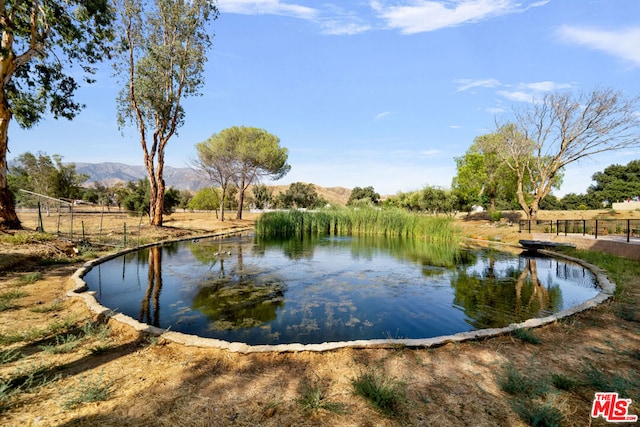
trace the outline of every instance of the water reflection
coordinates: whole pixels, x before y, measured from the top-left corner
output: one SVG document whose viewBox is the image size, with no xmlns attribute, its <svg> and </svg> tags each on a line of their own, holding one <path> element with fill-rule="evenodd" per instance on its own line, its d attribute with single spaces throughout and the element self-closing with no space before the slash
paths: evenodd
<svg viewBox="0 0 640 427">
<path fill-rule="evenodd" d="M 580 266 L 549 258 L 510 255 L 493 251 L 470 251 L 433 246 L 411 239 L 336 237 L 282 240 L 254 240 L 248 236 L 222 240 L 202 240 L 149 248 L 107 262 L 95 268 L 85 276 L 85 281 L 103 304 L 152 325 L 207 337 L 258 344 L 297 342 L 308 343 L 338 340 L 373 339 L 390 337 L 424 338 L 482 328 L 503 326 L 533 317 L 542 316 L 579 304 L 597 293 L 592 274 Z"/>
<path fill-rule="evenodd" d="M 498 327 L 536 317 L 541 317 L 561 310 L 563 302 L 563 293 L 556 279 L 564 279 L 547 274 L 543 281 L 538 274 L 538 259 L 528 257 L 521 257 L 517 265 L 502 268 L 502 263 L 497 268 L 498 257 L 494 254 L 488 254 L 487 261 L 484 269 L 480 271 L 466 268 L 458 268 L 452 279 L 452 286 L 455 290 L 454 304 L 462 308 L 469 319 L 469 323 L 477 329 Z M 583 275 L 585 269 L 579 266 L 571 267 L 567 264 L 552 260 L 556 265 L 563 264 L 568 268 L 583 270 Z"/>
</svg>

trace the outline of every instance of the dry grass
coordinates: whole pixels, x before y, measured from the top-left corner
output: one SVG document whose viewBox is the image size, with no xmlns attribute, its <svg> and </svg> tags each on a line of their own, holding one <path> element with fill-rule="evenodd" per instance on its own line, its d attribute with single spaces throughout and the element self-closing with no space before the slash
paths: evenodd
<svg viewBox="0 0 640 427">
<path fill-rule="evenodd" d="M 637 393 L 638 380 L 632 372 L 640 372 L 640 313 L 620 316 L 621 308 L 640 301 L 640 277 L 629 278 L 624 297 L 569 319 L 535 330 L 540 343 L 535 345 L 509 335 L 476 342 L 446 345 L 432 349 L 345 349 L 323 353 L 273 353 L 242 355 L 219 350 L 188 347 L 142 336 L 114 322 L 107 333 L 92 334 L 83 332 L 94 319 L 81 301 L 66 297 L 67 279 L 82 261 L 67 256 L 66 262 L 42 265 L 41 258 L 55 255 L 61 261 L 67 244 L 57 240 L 16 245 L 0 244 L 0 293 L 19 288 L 24 295 L 11 301 L 15 308 L 0 313 L 0 379 L 0 424 L 8 426 L 61 426 L 65 425 L 108 426 L 259 426 L 389 426 L 404 425 L 467 426 L 524 426 L 515 397 L 500 386 L 507 365 L 514 377 L 549 387 L 545 395 L 532 397 L 536 406 L 555 408 L 563 416 L 563 426 L 608 425 L 603 419 L 590 420 L 589 412 L 595 388 L 586 382 L 596 377 L 605 385 L 608 377 L 628 386 L 627 393 Z M 403 393 L 391 416 L 375 408 L 368 400 L 354 393 L 353 382 L 368 371 L 403 384 Z M 249 220 L 218 223 L 209 216 L 175 214 L 166 221 L 167 229 L 147 229 L 153 239 L 193 235 L 252 224 Z M 459 221 L 466 234 L 489 239 L 518 239 L 510 226 L 495 226 L 483 221 Z M 310 411 L 304 404 L 305 383 L 321 387 L 321 398 L 341 408 L 336 412 L 318 404 Z M 80 336 L 80 345 L 67 352 L 47 352 L 41 348 L 68 335 Z M 552 386 L 561 377 L 577 381 L 569 391 Z M 22 280 L 26 274 L 41 273 L 40 280 Z M 630 413 L 640 414 L 635 394 Z M 40 307 L 54 307 L 50 310 L 33 310 Z"/>
</svg>

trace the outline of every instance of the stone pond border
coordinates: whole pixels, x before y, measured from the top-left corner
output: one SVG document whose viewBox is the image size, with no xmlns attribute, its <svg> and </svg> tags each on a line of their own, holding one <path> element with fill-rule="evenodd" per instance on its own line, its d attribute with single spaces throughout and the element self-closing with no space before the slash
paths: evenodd
<svg viewBox="0 0 640 427">
<path fill-rule="evenodd" d="M 492 328 L 422 339 L 394 339 L 360 340 L 314 344 L 250 345 L 238 342 L 231 342 L 171 331 L 145 324 L 121 313 L 117 313 L 110 309 L 99 304 L 94 296 L 94 292 L 87 292 L 88 288 L 83 278 L 94 266 L 127 253 L 153 246 L 160 246 L 194 239 L 193 236 L 188 238 L 173 239 L 130 248 L 89 261 L 75 271 L 69 280 L 71 288 L 66 296 L 83 299 L 90 310 L 101 320 L 112 319 L 128 326 L 142 334 L 159 337 L 179 344 L 204 348 L 216 348 L 240 353 L 285 352 L 300 352 L 304 351 L 321 352 L 345 348 L 396 348 L 400 346 L 416 348 L 438 347 L 450 343 L 458 343 L 503 335 L 518 329 L 540 327 L 595 307 L 612 297 L 616 286 L 607 278 L 604 270 L 576 258 L 548 251 L 538 251 L 544 254 L 574 262 L 590 270 L 595 276 L 601 290 L 599 294 L 579 305 L 542 318 L 534 318 L 502 328 Z M 251 231 L 253 227 L 248 227 L 194 237 L 199 239 L 225 237 Z"/>
</svg>

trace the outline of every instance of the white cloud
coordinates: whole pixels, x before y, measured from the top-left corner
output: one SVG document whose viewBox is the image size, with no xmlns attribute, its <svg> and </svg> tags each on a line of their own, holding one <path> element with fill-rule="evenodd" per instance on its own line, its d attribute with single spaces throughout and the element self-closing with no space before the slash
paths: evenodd
<svg viewBox="0 0 640 427">
<path fill-rule="evenodd" d="M 476 22 L 512 13 L 520 13 L 532 7 L 540 7 L 549 1 L 539 1 L 526 6 L 516 0 L 462 0 L 448 1 L 422 0 L 404 1 L 409 5 L 401 6 L 388 6 L 377 0 L 373 0 L 370 4 L 380 17 L 384 19 L 389 27 L 398 29 L 405 34 L 425 32 Z"/>
<path fill-rule="evenodd" d="M 532 102 L 543 97 L 547 93 L 561 91 L 567 89 L 571 89 L 572 85 L 568 83 L 561 83 L 549 81 L 540 81 L 542 82 L 521 83 L 516 85 L 514 90 L 502 90 L 498 91 L 499 95 L 511 101 L 520 102 Z"/>
<path fill-rule="evenodd" d="M 478 87 L 489 88 L 500 86 L 500 82 L 495 79 L 482 79 L 478 80 L 464 79 L 460 79 L 455 82 L 459 85 L 455 92 L 460 92 L 464 91 Z"/>
<path fill-rule="evenodd" d="M 374 121 L 377 121 L 382 119 L 390 115 L 392 113 L 388 112 L 382 112 L 375 116 Z"/>
<path fill-rule="evenodd" d="M 229 13 L 251 15 L 276 15 L 292 17 L 306 20 L 315 24 L 320 28 L 323 34 L 332 35 L 353 35 L 371 30 L 371 25 L 365 22 L 357 13 L 346 11 L 336 6 L 329 4 L 322 4 L 323 9 L 313 8 L 280 0 L 219 0 L 219 8 L 224 13 Z"/>
<path fill-rule="evenodd" d="M 635 27 L 618 30 L 610 31 L 592 28 L 588 28 L 568 26 L 563 26 L 556 32 L 560 39 L 583 45 L 593 49 L 603 51 L 609 54 L 630 62 L 636 66 L 640 66 L 640 39 L 640 27 Z"/>
<path fill-rule="evenodd" d="M 300 5 L 285 3 L 278 0 L 219 0 L 218 5 L 222 13 L 231 13 L 251 15 L 264 14 L 268 14 L 288 16 L 304 19 L 313 19 L 319 14 L 316 9 Z"/>
</svg>

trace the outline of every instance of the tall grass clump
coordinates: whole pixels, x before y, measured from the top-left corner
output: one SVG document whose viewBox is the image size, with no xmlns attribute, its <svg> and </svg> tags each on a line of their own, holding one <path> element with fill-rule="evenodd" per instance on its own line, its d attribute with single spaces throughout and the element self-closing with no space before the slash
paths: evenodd
<svg viewBox="0 0 640 427">
<path fill-rule="evenodd" d="M 450 218 L 424 215 L 416 213 L 412 213 L 402 209 L 346 208 L 342 209 L 330 209 L 308 212 L 293 210 L 289 211 L 269 212 L 262 215 L 256 224 L 256 234 L 263 237 L 274 238 L 300 237 L 308 235 L 334 235 L 338 236 L 353 235 L 417 238 L 429 243 L 456 244 L 460 242 L 460 234 Z"/>
</svg>

